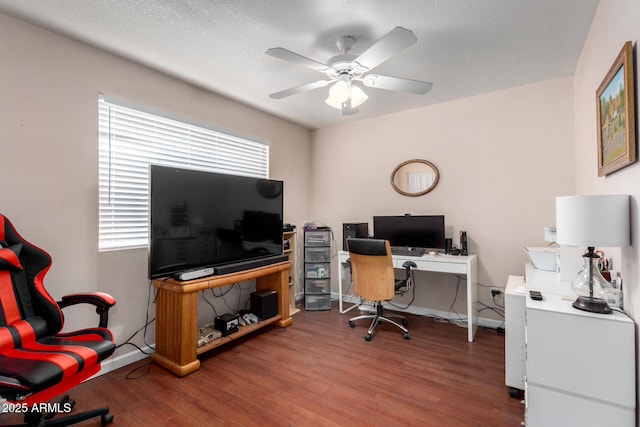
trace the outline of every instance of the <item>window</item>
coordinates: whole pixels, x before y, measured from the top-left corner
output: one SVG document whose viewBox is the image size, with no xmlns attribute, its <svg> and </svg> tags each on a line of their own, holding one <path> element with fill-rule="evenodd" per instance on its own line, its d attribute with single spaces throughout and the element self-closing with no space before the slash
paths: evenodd
<svg viewBox="0 0 640 427">
<path fill-rule="evenodd" d="M 267 143 L 248 139 L 213 129 L 160 116 L 108 101 L 101 95 L 98 102 L 99 108 L 99 251 L 148 246 L 149 164 L 189 168 L 214 172 L 268 178 L 268 163 L 269 147 Z"/>
</svg>

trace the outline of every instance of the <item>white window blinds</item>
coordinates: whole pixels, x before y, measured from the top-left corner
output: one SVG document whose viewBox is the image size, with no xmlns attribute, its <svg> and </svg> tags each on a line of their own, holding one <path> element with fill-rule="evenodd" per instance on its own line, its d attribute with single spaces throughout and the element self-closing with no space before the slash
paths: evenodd
<svg viewBox="0 0 640 427">
<path fill-rule="evenodd" d="M 180 167 L 246 176 L 268 178 L 268 163 L 269 147 L 267 143 L 251 140 L 208 128 L 167 118 L 108 102 L 100 95 L 99 104 L 99 250 L 108 250 L 148 246 L 149 164 Z"/>
</svg>

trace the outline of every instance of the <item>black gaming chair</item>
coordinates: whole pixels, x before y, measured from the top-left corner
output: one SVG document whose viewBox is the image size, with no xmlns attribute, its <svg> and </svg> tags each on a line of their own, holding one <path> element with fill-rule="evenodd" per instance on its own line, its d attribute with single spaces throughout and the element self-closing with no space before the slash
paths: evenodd
<svg viewBox="0 0 640 427">
<path fill-rule="evenodd" d="M 106 407 L 80 414 L 74 414 L 62 418 L 50 419 L 56 414 L 40 411 L 43 407 L 61 409 L 61 412 L 70 412 L 75 402 L 64 396 L 60 402 L 42 405 L 97 373 L 100 369 L 100 362 L 111 355 L 116 350 L 111 333 L 107 328 L 108 309 L 116 303 L 110 295 L 102 293 L 75 294 L 63 297 L 61 302 L 56 302 L 45 290 L 43 280 L 51 264 L 50 256 L 21 237 L 7 218 L 0 214 L 0 397 L 5 400 L 5 406 L 25 413 L 23 426 L 68 425 L 99 416 L 103 425 L 110 423 L 113 418 Z M 80 303 L 88 303 L 94 305 L 100 317 L 99 327 L 64 333 L 60 333 L 64 321 L 61 308 Z"/>
</svg>

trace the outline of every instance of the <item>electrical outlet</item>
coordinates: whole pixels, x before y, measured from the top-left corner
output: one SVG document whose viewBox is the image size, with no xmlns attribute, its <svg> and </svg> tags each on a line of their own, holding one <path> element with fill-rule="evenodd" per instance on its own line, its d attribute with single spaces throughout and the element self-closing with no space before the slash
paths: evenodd
<svg viewBox="0 0 640 427">
<path fill-rule="evenodd" d="M 492 298 L 498 295 L 502 294 L 502 290 L 498 288 L 494 287 L 491 287 L 490 289 L 490 293 Z"/>
</svg>

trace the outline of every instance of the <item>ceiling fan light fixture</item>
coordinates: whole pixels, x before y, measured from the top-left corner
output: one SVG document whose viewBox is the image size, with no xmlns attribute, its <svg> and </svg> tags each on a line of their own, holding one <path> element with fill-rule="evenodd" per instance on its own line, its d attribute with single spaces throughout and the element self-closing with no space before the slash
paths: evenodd
<svg viewBox="0 0 640 427">
<path fill-rule="evenodd" d="M 347 101 L 351 95 L 351 82 L 346 79 L 338 79 L 335 84 L 331 87 L 329 91 L 329 95 L 325 101 L 329 105 L 337 109 L 341 109 L 342 103 Z"/>
<path fill-rule="evenodd" d="M 394 55 L 417 42 L 417 38 L 411 30 L 397 26 L 359 55 L 354 55 L 349 53 L 356 40 L 354 36 L 348 35 L 340 37 L 336 42 L 336 46 L 340 53 L 330 58 L 326 64 L 319 62 L 280 47 L 268 49 L 265 54 L 296 64 L 304 66 L 324 74 L 328 80 L 322 80 L 270 94 L 270 98 L 277 99 L 331 85 L 328 96 L 324 102 L 330 106 L 342 111 L 343 115 L 349 115 L 358 113 L 358 106 L 364 103 L 368 98 L 367 94 L 362 90 L 361 86 L 423 95 L 431 89 L 433 83 L 397 77 L 373 74 L 366 74 L 389 59 Z M 354 81 L 361 82 L 360 86 L 355 86 Z"/>
<path fill-rule="evenodd" d="M 351 91 L 351 104 L 352 108 L 355 108 L 359 106 L 363 103 L 368 99 L 368 95 L 361 89 L 357 86 L 353 85 Z"/>
<path fill-rule="evenodd" d="M 346 75 L 347 76 L 340 76 L 335 84 L 334 84 L 329 91 L 329 96 L 326 98 L 325 103 L 334 108 L 338 109 L 342 109 L 343 104 L 350 99 L 352 108 L 356 108 L 367 100 L 368 96 L 357 86 L 353 85 L 350 76 Z"/>
</svg>

